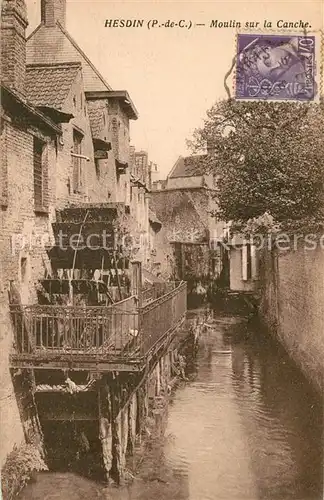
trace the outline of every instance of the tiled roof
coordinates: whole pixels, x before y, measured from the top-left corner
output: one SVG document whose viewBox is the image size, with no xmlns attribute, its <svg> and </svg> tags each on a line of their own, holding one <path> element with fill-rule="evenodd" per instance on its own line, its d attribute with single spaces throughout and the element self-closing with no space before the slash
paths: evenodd
<svg viewBox="0 0 324 500">
<path fill-rule="evenodd" d="M 36 64 L 71 62 L 81 62 L 82 68 L 85 91 L 104 91 L 111 90 L 111 88 L 78 45 L 58 22 L 55 27 L 50 27 L 40 24 L 27 39 L 27 64 L 38 63 Z"/>
<path fill-rule="evenodd" d="M 28 99 L 36 106 L 48 106 L 61 110 L 70 90 L 72 84 L 81 68 L 81 63 L 68 63 L 65 64 L 31 65 L 26 67 L 26 87 Z"/>
<path fill-rule="evenodd" d="M 97 107 L 96 108 L 91 106 L 91 102 L 88 102 L 88 112 L 90 120 L 90 122 L 92 137 L 96 138 L 100 138 L 100 133 L 104 127 L 103 120 L 103 110 Z"/>
<path fill-rule="evenodd" d="M 44 114 L 38 109 L 31 104 L 25 97 L 23 99 L 14 89 L 6 87 L 4 84 L 1 84 L 1 91 L 2 105 L 10 114 L 12 113 L 15 117 L 19 115 L 22 110 L 32 116 L 35 121 L 36 118 L 36 123 L 41 122 L 44 124 L 57 134 L 62 134 L 61 128 L 48 116 Z"/>
<path fill-rule="evenodd" d="M 201 176 L 206 172 L 206 168 L 205 163 L 206 155 L 192 155 L 194 156 L 183 157 L 179 157 L 173 168 L 168 178 L 184 177 Z"/>
</svg>

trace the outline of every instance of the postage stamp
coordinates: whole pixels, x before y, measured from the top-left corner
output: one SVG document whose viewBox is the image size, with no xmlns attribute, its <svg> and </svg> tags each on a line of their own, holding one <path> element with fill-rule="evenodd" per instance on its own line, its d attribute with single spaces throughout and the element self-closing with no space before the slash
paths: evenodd
<svg viewBox="0 0 324 500">
<path fill-rule="evenodd" d="M 280 100 L 313 101 L 318 97 L 319 87 L 319 79 L 317 69 L 317 45 L 320 41 L 313 35 L 299 35 L 293 34 L 285 35 L 271 33 L 273 34 L 238 34 L 237 43 L 235 85 L 235 98 L 239 100 Z"/>
</svg>

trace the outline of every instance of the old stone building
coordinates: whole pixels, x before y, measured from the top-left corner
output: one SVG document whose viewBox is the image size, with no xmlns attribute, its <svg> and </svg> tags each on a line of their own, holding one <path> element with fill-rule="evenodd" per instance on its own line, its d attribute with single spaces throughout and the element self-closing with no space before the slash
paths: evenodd
<svg viewBox="0 0 324 500">
<path fill-rule="evenodd" d="M 9 371 L 8 359 L 12 341 L 12 335 L 8 303 L 8 295 L 10 291 L 10 283 L 14 282 L 21 299 L 27 302 L 36 298 L 32 282 L 41 276 L 44 265 L 40 238 L 50 231 L 49 215 L 55 198 L 56 160 L 57 145 L 62 136 L 62 130 L 58 122 L 65 121 L 67 115 L 58 113 L 54 116 L 31 104 L 28 98 L 28 84 L 26 72 L 26 52 L 25 31 L 27 24 L 27 14 L 24 2 L 4 1 L 2 5 L 1 27 L 2 31 L 2 42 L 1 73 L 2 79 L 1 100 L 1 274 L 0 310 L 1 320 L 1 466 L 15 444 L 19 444 L 37 431 L 37 423 L 34 415 L 28 409 L 29 403 L 16 400 Z"/>
<path fill-rule="evenodd" d="M 129 154 L 129 120 L 139 117 L 127 91 L 113 91 L 109 85 L 65 29 L 66 1 L 53 0 L 47 1 L 42 0 L 41 24 L 32 32 L 27 41 L 27 71 L 34 75 L 44 82 L 41 72 L 48 75 L 47 79 L 55 82 L 55 89 L 57 85 L 54 72 L 56 68 L 70 68 L 80 66 L 78 76 L 69 84 L 67 80 L 67 70 L 59 75 L 61 82 L 61 94 L 68 89 L 64 104 L 55 103 L 57 109 L 62 107 L 73 115 L 73 119 L 66 128 L 67 137 L 65 137 L 62 149 L 66 155 L 61 161 L 64 182 L 62 186 L 68 196 L 76 194 L 85 201 L 104 201 L 129 203 L 130 189 Z M 84 158 L 74 158 L 74 172 L 65 171 L 64 163 L 69 169 L 71 148 L 76 154 L 81 152 Z M 44 91 L 38 92 L 38 99 L 49 100 Z"/>
<path fill-rule="evenodd" d="M 135 147 L 131 147 L 131 160 L 130 179 L 131 183 L 130 194 L 130 201 L 131 211 L 138 222 L 138 231 L 134 240 L 137 240 L 138 251 L 137 255 L 143 263 L 145 268 L 148 266 L 149 254 L 149 221 L 148 206 L 150 187 L 151 189 L 150 182 L 148 158 L 148 154 L 145 152 L 137 153 Z"/>
<path fill-rule="evenodd" d="M 158 172 L 157 164 L 150 161 L 147 151 L 136 151 L 135 147 L 131 147 L 131 189 L 130 200 L 131 211 L 138 222 L 141 244 L 139 252 L 140 258 L 146 270 L 151 271 L 154 275 L 161 273 L 161 260 L 164 257 L 160 255 L 161 243 L 161 235 L 164 233 L 161 230 L 162 224 L 156 215 L 151 205 L 151 194 L 153 187 L 153 180 L 156 176 Z M 164 274 L 167 278 L 171 273 Z"/>
<path fill-rule="evenodd" d="M 207 155 L 191 155 L 193 156 L 184 157 L 180 156 L 172 168 L 167 178 L 166 189 L 199 188 L 204 187 L 207 188 L 214 189 L 215 187 L 213 174 L 207 172 L 206 163 Z"/>
<path fill-rule="evenodd" d="M 64 273 L 76 270 L 84 265 L 82 254 L 76 260 L 76 253 L 67 251 L 63 259 L 58 249 L 56 232 L 60 227 L 70 228 L 76 227 L 80 237 L 84 215 L 92 210 L 94 214 L 86 230 L 105 227 L 105 216 L 127 218 L 127 232 L 136 233 L 144 215 L 131 209 L 131 183 L 137 183 L 131 178 L 129 134 L 130 120 L 137 119 L 137 112 L 127 91 L 113 91 L 65 29 L 65 1 L 57 0 L 42 1 L 42 22 L 27 40 L 25 34 L 28 23 L 26 6 L 23 0 L 3 0 L 1 14 L 2 41 L 1 46 L 1 170 L 0 183 L 1 217 L 0 315 L 1 319 L 1 467 L 14 446 L 34 439 L 39 429 L 31 394 L 26 398 L 18 398 L 19 373 L 13 382 L 9 369 L 9 356 L 14 336 L 10 317 L 9 300 L 25 305 L 38 303 L 40 283 L 55 284 L 58 270 L 52 267 L 64 267 Z M 102 255 L 90 258 L 92 270 L 104 267 Z"/>
<path fill-rule="evenodd" d="M 146 154 L 130 149 L 130 121 L 138 118 L 137 111 L 126 90 L 113 90 L 65 29 L 65 0 L 41 0 L 41 23 L 26 40 L 27 14 L 25 0 L 4 0 L 1 13 L 2 42 L 1 75 L 1 160 L 0 191 L 1 209 L 0 266 L 1 374 L 0 389 L 2 491 L 5 498 L 13 498 L 32 471 L 46 468 L 44 449 L 55 460 L 64 448 L 65 463 L 77 459 L 82 435 L 88 442 L 89 461 L 93 464 L 95 456 L 102 473 L 118 482 L 123 475 L 129 434 L 125 424 L 131 416 L 133 429 L 130 441 L 134 444 L 136 433 L 141 433 L 141 413 L 144 407 L 139 381 L 145 382 L 149 362 L 151 371 L 161 372 L 159 357 L 165 357 L 172 335 L 184 320 L 186 307 L 186 284 L 160 282 L 143 290 L 142 284 L 145 280 L 152 285 L 158 273 L 152 264 L 155 236 L 161 228 L 160 222 L 149 206 L 151 167 Z M 160 393 L 160 375 L 155 384 Z"/>
<path fill-rule="evenodd" d="M 155 182 L 151 196 L 150 206 L 162 224 L 157 251 L 160 255 L 162 268 L 172 268 L 175 276 L 179 279 L 188 279 L 194 282 L 206 279 L 213 279 L 219 277 L 222 269 L 222 247 L 217 243 L 223 239 L 224 224 L 216 221 L 213 215 L 213 211 L 216 207 L 214 177 L 210 174 L 206 173 L 205 156 L 201 155 L 186 157 L 180 157 L 171 170 L 164 184 Z"/>
</svg>

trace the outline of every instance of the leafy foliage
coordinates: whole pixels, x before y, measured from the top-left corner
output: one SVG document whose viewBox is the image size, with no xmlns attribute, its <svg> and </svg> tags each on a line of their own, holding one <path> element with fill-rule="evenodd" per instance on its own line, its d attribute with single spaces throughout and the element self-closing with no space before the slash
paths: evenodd
<svg viewBox="0 0 324 500">
<path fill-rule="evenodd" d="M 37 471 L 48 470 L 48 469 L 42 457 L 40 450 L 34 444 L 25 444 L 20 447 L 16 447 L 8 456 L 1 473 L 1 483 L 3 496 L 4 500 L 10 500 L 16 496 L 29 480 L 33 472 Z"/>
<path fill-rule="evenodd" d="M 227 100 L 219 102 L 209 110 L 203 127 L 195 131 L 193 140 L 188 143 L 195 152 L 201 151 L 208 146 L 208 169 L 217 176 L 217 192 L 218 208 L 215 214 L 219 219 L 227 222 L 232 221 L 239 227 L 244 227 L 248 221 L 254 221 L 254 225 L 262 224 L 262 216 L 269 225 L 269 216 L 275 224 L 293 226 L 296 221 L 321 220 L 323 211 L 324 149 L 324 114 L 322 105 L 306 103 L 242 102 Z"/>
</svg>

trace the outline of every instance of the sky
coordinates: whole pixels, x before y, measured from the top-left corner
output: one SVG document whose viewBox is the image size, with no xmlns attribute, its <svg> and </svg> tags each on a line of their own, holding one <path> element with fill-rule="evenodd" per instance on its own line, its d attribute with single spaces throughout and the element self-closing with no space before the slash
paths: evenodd
<svg viewBox="0 0 324 500">
<path fill-rule="evenodd" d="M 237 32 L 243 32 L 234 27 L 224 28 L 211 28 L 211 20 L 239 22 L 260 22 L 259 28 L 263 28 L 264 20 L 272 21 L 274 33 L 279 31 L 276 25 L 277 20 L 310 22 L 312 31 L 323 29 L 323 0 L 249 1 L 183 1 L 173 2 L 164 0 L 146 1 L 74 0 L 67 0 L 67 11 L 66 28 L 114 90 L 127 90 L 139 113 L 139 120 L 131 122 L 131 142 L 136 148 L 148 151 L 150 160 L 159 164 L 160 179 L 166 176 L 179 156 L 190 154 L 185 141 L 191 138 L 194 130 L 202 125 L 208 109 L 219 99 L 226 97 L 224 85 L 224 76 L 231 66 L 235 52 Z M 108 28 L 104 26 L 106 19 L 144 19 L 145 28 Z M 27 35 L 40 23 L 40 0 L 26 0 L 29 22 Z M 147 28 L 147 22 L 156 19 L 161 25 L 168 20 L 178 22 L 183 19 L 187 24 L 205 24 L 190 29 L 175 27 Z M 243 31 L 256 32 L 251 28 Z"/>
</svg>

